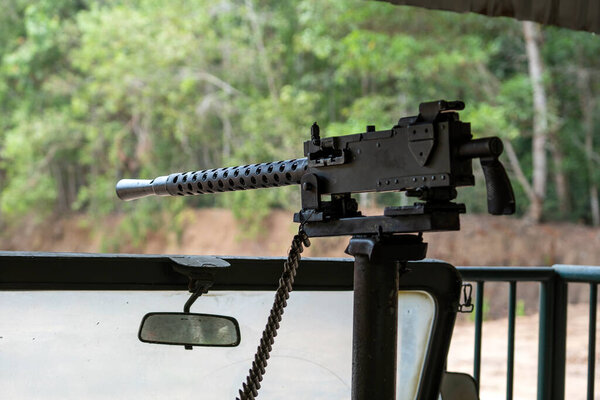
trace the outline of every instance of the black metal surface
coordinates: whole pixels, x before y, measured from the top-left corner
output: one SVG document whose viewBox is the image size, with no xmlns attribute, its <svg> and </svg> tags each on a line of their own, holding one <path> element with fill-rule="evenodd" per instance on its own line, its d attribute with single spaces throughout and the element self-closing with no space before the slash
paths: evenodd
<svg viewBox="0 0 600 400">
<path fill-rule="evenodd" d="M 495 266 L 487 267 L 474 267 L 469 266 L 458 268 L 462 276 L 465 281 L 498 281 L 541 282 L 545 282 L 551 280 L 556 277 L 556 273 L 553 267 L 499 267 Z"/>
<path fill-rule="evenodd" d="M 490 157 L 497 157 L 502 154 L 504 148 L 501 140 L 497 137 L 489 137 L 485 138 L 472 140 L 462 145 L 458 150 L 458 155 L 461 157 L 473 158 Z"/>
<path fill-rule="evenodd" d="M 385 262 L 371 262 L 368 255 L 355 253 L 354 281 L 353 324 L 352 394 L 352 400 L 385 399 L 396 399 L 397 333 L 398 315 L 398 262 L 393 260 Z"/>
<path fill-rule="evenodd" d="M 507 174 L 501 162 L 496 158 L 480 158 L 481 164 L 484 173 L 486 185 L 488 212 L 493 215 L 510 215 L 514 214 L 516 207 L 515 198 L 511 184 Z"/>
<path fill-rule="evenodd" d="M 191 307 L 199 297 L 203 294 L 207 293 L 210 286 L 212 286 L 213 281 L 200 281 L 196 280 L 189 283 L 188 288 L 193 293 L 188 299 L 184 305 L 183 310 L 184 313 L 190 313 Z"/>
<path fill-rule="evenodd" d="M 420 214 L 399 216 L 382 216 L 364 217 L 344 218 L 321 222 L 307 222 L 305 226 L 305 230 L 310 237 L 321 237 L 355 235 L 368 235 L 402 233 L 410 233 L 444 231 L 455 231 L 460 229 L 459 210 L 450 210 L 448 211 L 440 211 Z"/>
<path fill-rule="evenodd" d="M 0 290 L 188 290 L 188 278 L 174 271 L 174 266 L 189 264 L 205 256 L 71 253 L 23 252 L 0 251 Z M 275 290 L 285 257 L 258 257 L 216 256 L 232 265 L 218 270 L 212 290 Z M 303 272 L 295 281 L 295 290 L 353 290 L 353 260 L 349 258 L 303 258 L 300 265 Z M 528 281 L 547 282 L 558 276 L 570 281 L 581 281 L 566 273 L 567 266 L 551 267 L 457 267 L 465 281 Z M 572 266 L 576 271 L 578 266 Z"/>
<path fill-rule="evenodd" d="M 396 381 L 399 274 L 407 273 L 408 269 L 406 262 L 410 260 L 419 260 L 425 257 L 427 245 L 423 242 L 421 236 L 411 235 L 352 237 L 346 252 L 355 257 L 354 272 L 353 349 L 352 374 L 352 400 L 387 399 L 396 399 Z M 437 365 L 441 371 L 439 376 L 428 377 L 421 389 L 427 391 L 433 387 L 435 392 L 418 398 L 423 399 L 436 399 L 441 381 L 443 362 Z M 426 365 L 445 359 L 448 352 L 434 346 Z M 452 327 L 444 326 L 450 330 L 445 333 L 452 332 Z M 459 291 L 455 302 L 458 303 Z M 455 314 L 458 304 L 453 309 Z"/>
<path fill-rule="evenodd" d="M 174 266 L 186 265 L 201 257 L 190 256 L 60 253 L 0 252 L 0 290 L 188 290 L 188 277 L 174 271 Z M 218 268 L 211 291 L 218 290 L 276 290 L 278 281 L 285 258 L 235 257 L 219 256 L 232 266 L 225 268 Z M 352 259 L 309 259 L 301 260 L 300 266 L 303 271 L 295 282 L 295 290 L 352 290 Z"/>
<path fill-rule="evenodd" d="M 355 257 L 354 272 L 352 391 L 352 400 L 385 399 L 396 399 L 396 382 L 398 306 L 398 287 L 399 265 L 405 266 L 407 260 L 419 260 L 425 257 L 427 247 L 420 236 L 408 235 L 388 236 L 352 237 L 346 252 Z"/>
<path fill-rule="evenodd" d="M 316 145 L 311 141 L 304 142 L 304 155 L 309 159 L 307 172 L 317 176 L 319 184 L 319 194 L 329 194 L 392 191 L 423 187 L 440 187 L 473 185 L 471 158 L 455 156 L 459 147 L 471 140 L 470 125 L 460 121 L 457 112 L 441 112 L 444 102 L 421 103 L 419 116 L 401 118 L 397 125 L 390 130 L 372 131 L 357 134 L 324 138 Z"/>
</svg>

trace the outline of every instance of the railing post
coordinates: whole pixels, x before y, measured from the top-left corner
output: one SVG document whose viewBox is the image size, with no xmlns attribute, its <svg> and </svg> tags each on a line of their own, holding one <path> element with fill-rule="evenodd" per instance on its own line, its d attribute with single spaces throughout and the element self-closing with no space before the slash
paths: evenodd
<svg viewBox="0 0 600 400">
<path fill-rule="evenodd" d="M 539 333 L 538 362 L 538 385 L 537 396 L 538 400 L 564 400 L 565 392 L 566 335 L 568 286 L 557 274 L 551 279 L 540 284 L 540 296 Z"/>
<path fill-rule="evenodd" d="M 597 307 L 597 283 L 590 283 L 589 310 L 588 348 L 588 355 L 587 400 L 594 400 L 595 380 L 596 345 L 596 329 Z"/>
<path fill-rule="evenodd" d="M 517 286 L 516 281 L 509 281 L 509 294 L 508 317 L 507 359 L 507 367 L 506 400 L 513 400 L 514 366 L 514 358 L 515 336 L 516 303 L 516 298 Z"/>
<path fill-rule="evenodd" d="M 476 291 L 475 320 L 474 354 L 474 364 L 473 368 L 474 372 L 473 376 L 477 384 L 478 394 L 481 386 L 480 380 L 481 376 L 481 354 L 482 334 L 484 295 L 484 281 L 478 281 Z"/>
</svg>

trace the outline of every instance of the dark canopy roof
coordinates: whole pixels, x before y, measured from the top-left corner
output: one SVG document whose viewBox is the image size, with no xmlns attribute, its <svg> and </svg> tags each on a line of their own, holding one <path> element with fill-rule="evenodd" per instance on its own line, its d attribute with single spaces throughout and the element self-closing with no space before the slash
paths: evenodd
<svg viewBox="0 0 600 400">
<path fill-rule="evenodd" d="M 398 5 L 407 5 L 458 12 L 472 12 L 489 16 L 503 16 L 523 20 L 535 21 L 547 25 L 552 25 L 572 29 L 600 33 L 600 1 L 596 0 L 382 0 Z"/>
</svg>

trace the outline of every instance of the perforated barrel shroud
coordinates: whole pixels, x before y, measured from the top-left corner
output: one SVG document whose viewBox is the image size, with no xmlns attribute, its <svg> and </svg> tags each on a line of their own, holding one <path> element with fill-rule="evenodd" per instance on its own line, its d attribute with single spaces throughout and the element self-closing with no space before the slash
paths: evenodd
<svg viewBox="0 0 600 400">
<path fill-rule="evenodd" d="M 307 168 L 307 158 L 230 167 L 171 174 L 167 177 L 166 188 L 169 194 L 182 196 L 261 188 L 265 188 L 299 184 L 302 176 Z"/>
</svg>

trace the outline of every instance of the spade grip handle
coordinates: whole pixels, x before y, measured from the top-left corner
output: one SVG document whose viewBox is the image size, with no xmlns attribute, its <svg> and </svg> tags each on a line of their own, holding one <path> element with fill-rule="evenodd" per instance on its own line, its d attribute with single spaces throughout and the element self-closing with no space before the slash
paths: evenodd
<svg viewBox="0 0 600 400">
<path fill-rule="evenodd" d="M 498 159 L 503 150 L 503 145 L 501 140 L 497 137 L 490 137 L 470 141 L 459 148 L 459 156 L 471 158 L 480 158 L 481 164 L 484 174 L 486 183 L 487 195 L 488 212 L 493 215 L 507 215 L 514 214 L 515 210 L 515 201 L 514 194 L 511 183 L 502 164 Z"/>
<path fill-rule="evenodd" d="M 488 212 L 493 215 L 510 215 L 515 213 L 515 200 L 513 190 L 510 181 L 502 164 L 497 158 L 480 158 L 481 164 L 484 173 L 486 184 Z"/>
</svg>

